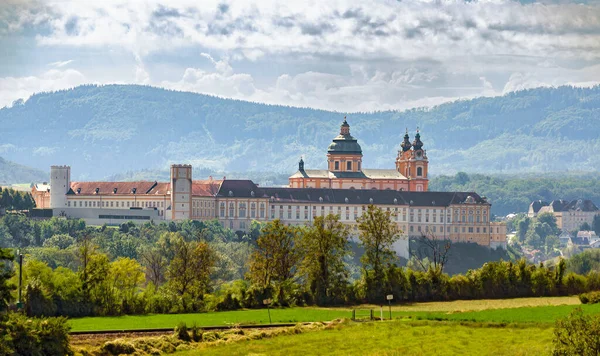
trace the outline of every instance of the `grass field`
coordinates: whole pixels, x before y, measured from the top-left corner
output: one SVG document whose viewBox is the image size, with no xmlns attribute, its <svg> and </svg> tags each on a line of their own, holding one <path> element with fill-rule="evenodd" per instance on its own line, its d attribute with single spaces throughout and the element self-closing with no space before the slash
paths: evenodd
<svg viewBox="0 0 600 356">
<path fill-rule="evenodd" d="M 175 327 L 178 323 L 183 322 L 190 326 L 194 324 L 201 326 L 211 326 L 241 324 L 269 324 L 269 317 L 267 309 L 247 310 L 188 314 L 163 314 L 132 316 L 108 317 L 97 317 L 79 318 L 68 320 L 73 331 L 104 330 L 123 330 L 147 328 L 160 328 Z M 351 318 L 351 309 L 294 308 L 285 309 L 270 309 L 272 323 L 290 323 L 316 321 L 325 321 L 342 318 Z"/>
<path fill-rule="evenodd" d="M 431 312 L 436 311 L 452 312 L 473 311 L 493 309 L 515 308 L 526 307 L 565 305 L 577 305 L 581 304 L 578 296 L 571 296 L 567 297 L 538 297 L 526 298 L 504 299 L 461 300 L 442 302 L 428 302 L 416 303 L 405 305 L 392 306 L 392 310 L 399 311 L 424 311 Z M 380 306 L 370 306 L 377 309 Z"/>
<path fill-rule="evenodd" d="M 388 322 L 358 323 L 344 325 L 331 329 L 259 340 L 224 343 L 220 345 L 202 345 L 202 349 L 177 353 L 181 356 L 202 354 L 207 355 L 316 355 L 339 354 L 370 355 L 544 355 L 550 354 L 552 345 L 552 327 L 535 327 L 525 328 L 508 326 L 503 328 L 484 326 L 474 323 L 470 326 L 452 322 L 415 322 L 389 321 Z"/>
<path fill-rule="evenodd" d="M 411 319 L 519 323 L 552 323 L 558 318 L 567 316 L 574 308 L 578 306 L 576 298 L 567 297 L 563 298 L 527 298 L 508 300 L 490 300 L 422 303 L 405 306 L 394 306 L 392 316 L 396 318 Z M 95 317 L 71 319 L 69 322 L 73 331 L 104 330 L 122 330 L 146 328 L 164 328 L 173 327 L 182 321 L 189 325 L 207 326 L 235 324 L 265 324 L 269 322 L 269 317 L 266 309 L 191 314 L 170 314 L 114 317 Z M 289 308 L 287 309 L 271 309 L 272 323 L 306 322 L 313 321 L 326 321 L 342 318 L 351 318 L 351 308 Z M 600 313 L 600 304 L 581 306 L 586 313 Z M 380 315 L 379 307 L 370 306 L 374 309 L 376 317 Z M 384 307 L 384 318 L 388 318 L 388 308 Z M 368 310 L 361 310 L 362 316 L 368 315 Z"/>
</svg>

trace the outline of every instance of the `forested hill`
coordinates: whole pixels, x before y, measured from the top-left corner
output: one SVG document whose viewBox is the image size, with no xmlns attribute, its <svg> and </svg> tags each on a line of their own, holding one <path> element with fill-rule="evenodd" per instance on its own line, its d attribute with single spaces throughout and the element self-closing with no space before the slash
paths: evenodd
<svg viewBox="0 0 600 356">
<path fill-rule="evenodd" d="M 429 156 L 431 174 L 447 174 L 459 171 L 493 173 L 560 171 L 572 170 L 587 171 L 600 169 L 600 87 L 588 88 L 540 88 L 512 93 L 499 97 L 453 102 L 429 109 L 418 109 L 402 112 L 346 113 L 260 104 L 219 98 L 191 93 L 169 91 L 157 88 L 131 85 L 88 86 L 58 92 L 36 94 L 25 102 L 15 102 L 12 107 L 0 109 L 0 126 L 2 130 L 2 155 L 9 160 L 47 171 L 52 164 L 68 164 L 73 166 L 73 179 L 101 179 L 114 174 L 143 169 L 164 169 L 170 163 L 191 163 L 198 169 L 241 172 L 252 171 L 291 173 L 296 170 L 298 157 L 304 155 L 307 168 L 324 168 L 327 146 L 337 134 L 344 115 L 348 115 L 352 134 L 358 138 L 364 153 L 364 166 L 373 168 L 394 167 L 394 159 L 406 127 L 413 132 L 418 125 Z"/>
<path fill-rule="evenodd" d="M 20 165 L 6 160 L 0 157 L 0 187 L 2 184 L 17 183 L 30 183 L 48 181 L 50 175 L 44 171 L 43 171 Z"/>
</svg>

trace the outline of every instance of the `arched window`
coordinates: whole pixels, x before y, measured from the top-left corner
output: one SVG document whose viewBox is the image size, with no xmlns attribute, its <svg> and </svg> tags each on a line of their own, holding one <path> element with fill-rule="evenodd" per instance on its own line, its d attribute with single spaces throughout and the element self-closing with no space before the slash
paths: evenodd
<svg viewBox="0 0 600 356">
<path fill-rule="evenodd" d="M 422 171 L 423 173 L 422 167 L 417 167 L 417 175 L 418 177 L 422 176 Z"/>
</svg>

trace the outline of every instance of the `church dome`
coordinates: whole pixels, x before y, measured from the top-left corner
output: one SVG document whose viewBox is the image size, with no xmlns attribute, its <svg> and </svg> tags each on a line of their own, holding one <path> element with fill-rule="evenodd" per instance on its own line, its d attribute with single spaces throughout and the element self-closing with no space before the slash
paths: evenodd
<svg viewBox="0 0 600 356">
<path fill-rule="evenodd" d="M 357 140 L 350 136 L 350 138 L 338 136 L 333 141 L 328 148 L 328 153 L 334 153 L 357 154 L 362 154 L 362 150 L 360 145 L 358 144 Z"/>
<path fill-rule="evenodd" d="M 341 130 L 339 135 L 333 139 L 333 142 L 329 145 L 328 150 L 328 154 L 357 154 L 362 155 L 362 150 L 356 139 L 350 135 L 349 125 L 344 117 L 344 121 L 341 126 Z"/>
</svg>

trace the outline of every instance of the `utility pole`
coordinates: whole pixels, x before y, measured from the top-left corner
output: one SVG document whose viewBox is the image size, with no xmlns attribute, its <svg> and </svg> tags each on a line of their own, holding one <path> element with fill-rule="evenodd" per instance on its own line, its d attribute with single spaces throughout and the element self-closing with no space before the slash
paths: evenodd
<svg viewBox="0 0 600 356">
<path fill-rule="evenodd" d="M 22 297 L 22 276 L 23 256 L 18 250 L 19 257 L 19 277 L 18 292 L 18 296 L 17 309 L 19 309 L 19 310 L 23 308 Z"/>
</svg>

